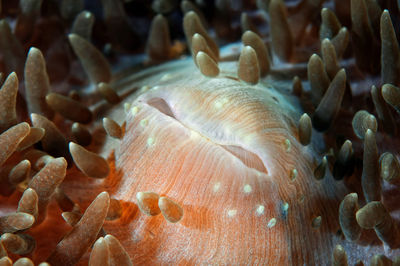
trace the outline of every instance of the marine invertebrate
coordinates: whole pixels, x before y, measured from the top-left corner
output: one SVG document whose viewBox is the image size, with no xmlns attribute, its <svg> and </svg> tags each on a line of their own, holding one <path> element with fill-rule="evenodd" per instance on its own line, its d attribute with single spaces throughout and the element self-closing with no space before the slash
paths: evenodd
<svg viewBox="0 0 400 266">
<path fill-rule="evenodd" d="M 242 7 L 228 6 L 227 1 L 218 1 L 209 8 L 217 14 L 211 17 L 217 39 L 241 38 L 231 21 L 240 17 L 242 30 L 241 43 L 221 49 L 205 27 L 205 17 L 194 3 L 182 0 L 183 30 L 192 57 L 173 60 L 184 53 L 182 42 L 171 43 L 168 23 L 179 13 L 177 1 L 153 1 L 152 8 L 159 14 L 154 16 L 145 48 L 148 58 L 135 66 L 156 65 L 142 70 L 118 68 L 126 51 L 140 47 L 142 34 L 131 29 L 122 2 L 103 0 L 103 21 L 109 31 L 105 53 L 100 52 L 102 36 L 96 36 L 94 15 L 82 9 L 83 1 L 64 0 L 60 6 L 61 19 L 50 15 L 58 5 L 50 1 L 21 1 L 19 17 L 6 13 L 10 21 L 17 20 L 13 32 L 5 19 L 0 24 L 0 33 L 7 42 L 0 42 L 6 79 L 0 92 L 0 100 L 6 107 L 1 115 L 0 156 L 2 179 L 0 222 L 2 263 L 37 263 L 46 261 L 52 265 L 99 264 L 119 265 L 180 263 L 185 264 L 213 263 L 222 264 L 327 264 L 344 265 L 362 260 L 377 264 L 393 262 L 399 254 L 397 210 L 398 206 L 396 116 L 391 108 L 398 109 L 398 75 L 399 53 L 394 24 L 398 11 L 395 1 L 354 0 L 345 2 L 351 7 L 351 16 L 342 11 L 337 1 L 303 1 L 286 5 L 282 0 L 240 2 Z M 147 12 L 152 13 L 149 6 L 132 3 Z M 69 34 L 63 29 L 74 19 L 72 30 Z M 18 93 L 18 77 L 25 80 Z M 321 25 L 313 20 L 321 12 Z M 247 9 L 249 13 L 239 16 L 240 9 Z M 364 57 L 367 50 L 374 56 Z"/>
</svg>

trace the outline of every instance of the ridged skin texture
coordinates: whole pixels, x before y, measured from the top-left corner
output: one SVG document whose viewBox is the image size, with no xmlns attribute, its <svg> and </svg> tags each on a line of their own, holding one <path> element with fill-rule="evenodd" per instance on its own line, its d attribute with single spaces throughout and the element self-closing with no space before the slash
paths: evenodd
<svg viewBox="0 0 400 266">
<path fill-rule="evenodd" d="M 303 0 L 293 1 L 277 0 L 193 1 L 171 0 L 134 1 L 102 0 L 95 4 L 85 0 L 35 1 L 0 1 L 2 18 L 0 25 L 0 80 L 6 80 L 1 91 L 0 140 L 3 153 L 0 174 L 0 259 L 14 265 L 31 260 L 37 265 L 45 260 L 54 265 L 88 265 L 89 257 L 93 265 L 356 265 L 399 264 L 399 183 L 385 180 L 384 170 L 395 172 L 380 156 L 390 153 L 398 159 L 400 143 L 396 126 L 400 114 L 399 0 Z M 95 239 L 103 239 L 102 252 L 95 254 Z M 20 176 L 12 173 L 21 162 L 27 162 Z M 36 129 L 43 133 L 34 140 L 28 140 Z M 356 116 L 362 109 L 369 121 Z M 6 92 L 8 80 L 13 80 L 11 91 Z M 62 160 L 60 167 L 51 167 L 56 160 Z M 105 117 L 116 123 L 101 123 Z M 304 124 L 299 117 L 309 117 Z M 23 150 L 21 143 L 30 142 Z"/>
<path fill-rule="evenodd" d="M 338 209 L 341 200 L 349 192 L 341 181 L 334 181 L 330 174 L 320 181 L 314 180 L 313 173 L 322 156 L 318 153 L 324 149 L 321 134 L 313 131 L 312 142 L 305 147 L 298 142 L 297 124 L 302 113 L 296 98 L 288 93 L 291 83 L 277 82 L 272 79 L 262 80 L 255 87 L 239 81 L 235 78 L 235 63 L 220 63 L 221 73 L 219 77 L 210 79 L 201 75 L 191 60 L 180 60 L 161 65 L 133 75 L 121 76 L 117 83 L 123 91 L 138 87 L 138 92 L 104 114 L 113 119 L 121 125 L 126 122 L 124 138 L 120 140 L 98 136 L 93 149 L 109 160 L 110 174 L 106 179 L 97 180 L 86 176 L 75 167 L 71 168 L 61 186 L 65 191 L 74 190 L 67 195 L 84 210 L 101 191 L 108 191 L 111 197 L 120 200 L 123 209 L 121 218 L 113 221 L 106 221 L 103 227 L 106 232 L 117 237 L 129 254 L 134 264 L 200 264 L 204 263 L 219 264 L 328 265 L 335 245 L 341 244 L 349 256 L 349 264 L 355 264 L 358 260 L 369 261 L 374 254 L 385 254 L 394 258 L 398 250 L 388 250 L 372 237 L 363 238 L 362 242 L 354 243 L 344 240 L 339 232 Z M 70 228 L 61 217 L 61 211 L 54 202 L 49 207 L 48 217 L 41 225 L 32 229 L 30 234 L 38 241 L 33 261 L 44 261 Z M 174 224 L 168 222 L 161 214 L 150 218 L 137 208 L 136 193 L 150 191 L 172 199 L 182 207 L 184 213 L 182 220 Z M 322 219 L 320 227 L 313 227 L 312 222 L 319 215 Z M 13 210 L 5 201 L 2 210 L 6 213 Z M 87 265 L 89 252 L 77 264 Z M 126 115 L 123 107 L 124 103 L 131 103 Z M 18 200 L 17 196 L 9 199 L 10 204 Z"/>
<path fill-rule="evenodd" d="M 313 181 L 313 170 L 317 163 L 312 146 L 304 147 L 298 142 L 296 122 L 302 113 L 291 102 L 291 96 L 279 93 L 269 85 L 250 86 L 231 78 L 226 78 L 232 74 L 226 71 L 218 78 L 208 79 L 193 68 L 192 62 L 178 63 L 187 71 L 172 71 L 158 81 L 156 76 L 145 82 L 152 88 L 134 100 L 126 119 L 126 133 L 115 153 L 116 169 L 121 176 L 110 178 L 115 180 L 109 188 L 118 199 L 135 204 L 135 193 L 142 191 L 151 191 L 172 199 L 184 209 L 183 219 L 175 224 L 168 223 L 161 215 L 149 217 L 139 212 L 126 225 L 112 227 L 112 233 L 118 237 L 130 254 L 134 264 L 149 263 L 190 263 L 245 264 L 262 263 L 278 265 L 311 263 L 321 264 L 333 246 L 331 239 L 323 240 L 324 235 L 332 234 L 338 230 L 336 203 L 344 192 L 333 193 L 340 184 L 335 184 L 329 179 L 319 182 Z M 323 222 L 319 229 L 313 229 L 311 225 L 313 218 L 322 216 Z M 312 249 L 303 249 L 304 246 L 319 248 L 320 252 L 314 253 Z M 232 64 L 226 64 L 224 69 L 232 69 Z M 292 175 L 293 168 L 297 170 L 297 176 Z"/>
</svg>

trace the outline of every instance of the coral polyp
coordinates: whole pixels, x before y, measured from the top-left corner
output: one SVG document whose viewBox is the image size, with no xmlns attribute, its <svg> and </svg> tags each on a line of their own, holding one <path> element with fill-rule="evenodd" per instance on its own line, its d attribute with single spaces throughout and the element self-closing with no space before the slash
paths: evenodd
<svg viewBox="0 0 400 266">
<path fill-rule="evenodd" d="M 400 54 L 397 27 L 399 12 L 397 1 L 359 0 L 331 1 L 284 1 L 280 0 L 240 1 L 123 1 L 101 0 L 102 11 L 89 0 L 35 1 L 21 0 L 19 4 L 3 1 L 0 25 L 0 68 L 5 79 L 0 90 L 0 185 L 0 265 L 88 265 L 185 264 L 343 265 L 368 263 L 372 265 L 396 265 L 400 263 L 398 144 Z"/>
</svg>

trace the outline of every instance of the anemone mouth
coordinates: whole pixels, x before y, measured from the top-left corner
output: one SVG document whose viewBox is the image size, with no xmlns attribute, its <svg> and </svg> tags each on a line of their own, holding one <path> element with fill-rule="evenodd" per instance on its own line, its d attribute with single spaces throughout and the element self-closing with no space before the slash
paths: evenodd
<svg viewBox="0 0 400 266">
<path fill-rule="evenodd" d="M 256 154 L 239 146 L 233 145 L 220 145 L 220 146 L 243 162 L 243 164 L 250 168 L 254 169 L 260 172 L 264 173 L 268 175 L 268 172 L 263 162 L 260 157 Z"/>
<path fill-rule="evenodd" d="M 195 130 L 190 127 L 190 130 L 194 131 L 201 136 L 211 141 L 216 145 L 220 146 L 222 148 L 230 154 L 238 159 L 247 167 L 268 175 L 267 169 L 261 158 L 255 153 L 243 147 L 239 144 L 232 144 L 228 145 L 219 143 L 215 140 L 211 140 L 206 136 L 204 136 Z M 174 119 L 178 122 L 183 126 L 188 127 L 175 116 L 173 111 L 168 103 L 162 98 L 158 97 L 155 97 L 147 100 L 147 104 L 152 107 L 156 109 L 161 113 Z"/>
<path fill-rule="evenodd" d="M 148 102 L 146 103 L 155 108 L 162 113 L 175 119 L 178 121 L 169 105 L 164 99 L 157 97 L 156 98 L 152 98 L 147 101 Z"/>
</svg>

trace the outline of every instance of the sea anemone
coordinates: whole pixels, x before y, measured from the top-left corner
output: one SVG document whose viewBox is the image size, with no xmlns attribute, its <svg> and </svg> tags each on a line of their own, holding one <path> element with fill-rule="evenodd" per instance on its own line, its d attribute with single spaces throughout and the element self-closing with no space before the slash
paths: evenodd
<svg viewBox="0 0 400 266">
<path fill-rule="evenodd" d="M 0 233 L 0 265 L 88 265 L 179 264 L 350 265 L 400 265 L 399 201 L 400 167 L 398 160 L 399 147 L 397 126 L 400 110 L 400 54 L 398 39 L 399 10 L 396 0 L 324 0 L 190 1 L 165 0 L 143 1 L 102 0 L 101 4 L 80 0 L 19 0 L 2 2 L 0 29 L 0 68 L 5 79 L 0 90 Z"/>
</svg>

